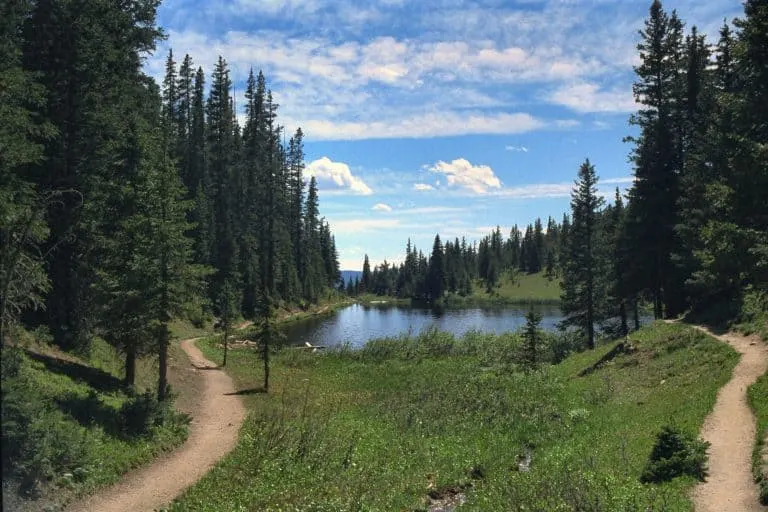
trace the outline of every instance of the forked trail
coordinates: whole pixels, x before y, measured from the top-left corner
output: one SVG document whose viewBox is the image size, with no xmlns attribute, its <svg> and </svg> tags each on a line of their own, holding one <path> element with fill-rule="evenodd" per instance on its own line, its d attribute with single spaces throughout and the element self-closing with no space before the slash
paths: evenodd
<svg viewBox="0 0 768 512">
<path fill-rule="evenodd" d="M 149 512 L 167 505 L 184 490 L 196 482 L 236 445 L 239 429 L 245 416 L 245 410 L 239 397 L 233 394 L 235 390 L 232 380 L 213 363 L 205 358 L 194 343 L 195 339 L 181 341 L 181 346 L 191 360 L 192 368 L 181 365 L 181 372 L 193 372 L 194 386 L 200 387 L 199 398 L 192 397 L 192 403 L 184 409 L 192 415 L 189 437 L 183 446 L 147 466 L 128 473 L 120 482 L 68 507 L 67 511 L 80 512 Z"/>
<path fill-rule="evenodd" d="M 705 420 L 700 436 L 711 444 L 709 451 L 709 475 L 706 480 L 695 487 L 693 495 L 696 512 L 766 512 L 768 508 L 758 504 L 758 487 L 754 484 L 751 469 L 751 457 L 756 434 L 756 422 L 747 401 L 747 389 L 768 368 L 768 346 L 756 338 L 730 333 L 723 335 L 717 335 L 703 327 L 695 327 L 728 344 L 741 355 L 741 360 L 734 369 L 731 379 L 718 393 L 714 408 Z"/>
</svg>

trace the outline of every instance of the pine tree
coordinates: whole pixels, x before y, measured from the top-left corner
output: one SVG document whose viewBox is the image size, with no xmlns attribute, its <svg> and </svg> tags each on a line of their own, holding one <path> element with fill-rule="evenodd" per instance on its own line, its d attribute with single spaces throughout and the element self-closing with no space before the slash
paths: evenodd
<svg viewBox="0 0 768 512">
<path fill-rule="evenodd" d="M 370 291 L 372 282 L 371 275 L 371 271 L 369 259 L 367 253 L 364 258 L 362 273 L 362 277 L 360 281 L 359 286 L 360 290 L 364 293 L 368 293 Z"/>
<path fill-rule="evenodd" d="M 628 310 L 635 302 L 630 283 L 631 273 L 628 264 L 627 243 L 625 237 L 625 209 L 622 197 L 617 186 L 615 193 L 614 202 L 609 212 L 606 212 L 604 240 L 605 256 L 609 262 L 608 266 L 610 306 L 606 316 L 612 317 L 616 315 L 619 317 L 619 335 L 624 336 L 628 335 Z"/>
<path fill-rule="evenodd" d="M 177 90 L 178 80 L 177 76 L 176 63 L 173 58 L 173 52 L 170 48 L 166 63 L 166 73 L 163 82 L 162 95 L 163 93 L 163 106 L 162 113 L 166 131 L 171 140 L 175 140 L 176 132 L 178 125 L 178 94 Z"/>
<path fill-rule="evenodd" d="M 33 112 L 45 104 L 46 91 L 21 65 L 21 42 L 18 29 L 33 7 L 30 1 L 5 2 L 0 8 L 0 111 L 0 179 L 0 279 L 0 347 L 4 346 L 8 326 L 13 323 L 24 310 L 44 307 L 43 296 L 50 286 L 45 271 L 41 248 L 48 234 L 48 229 L 44 221 L 45 212 L 55 195 L 46 194 L 24 175 L 24 166 L 41 164 L 44 156 L 44 143 L 54 135 L 52 126 L 37 119 Z"/>
<path fill-rule="evenodd" d="M 427 276 L 427 297 L 431 302 L 435 302 L 441 299 L 445 290 L 445 262 L 443 249 L 439 235 L 436 235 L 434 241 L 431 255 L 429 261 Z"/>
<path fill-rule="evenodd" d="M 38 77 L 39 83 L 48 90 L 47 105 L 38 112 L 56 128 L 58 135 L 45 143 L 45 162 L 29 171 L 42 190 L 72 190 L 78 193 L 63 196 L 49 206 L 47 220 L 50 231 L 49 243 L 44 249 L 51 287 L 46 302 L 46 316 L 57 344 L 67 348 L 87 349 L 94 320 L 93 296 L 99 257 L 94 240 L 100 236 L 116 177 L 120 174 L 134 101 L 148 82 L 141 72 L 142 55 L 151 51 L 161 34 L 155 23 L 157 2 L 153 0 L 120 3 L 101 1 L 72 3 L 44 0 L 33 3 L 34 9 L 24 21 L 23 66 Z M 88 207 L 83 209 L 82 198 L 88 198 Z M 73 30 L 77 25 L 89 30 Z"/>
<path fill-rule="evenodd" d="M 304 254 L 303 259 L 305 263 L 304 280 L 303 286 L 305 298 L 313 302 L 317 300 L 320 289 L 325 285 L 324 268 L 320 238 L 320 226 L 317 190 L 317 185 L 314 175 L 310 180 L 305 207 L 305 213 L 303 233 L 304 237 Z M 367 292 L 371 286 L 370 277 L 370 266 L 368 280 L 362 284 Z"/>
<path fill-rule="evenodd" d="M 177 142 L 174 156 L 178 159 L 179 172 L 191 198 L 195 197 L 197 185 L 194 178 L 192 169 L 194 165 L 192 161 L 194 157 L 193 153 L 192 136 L 194 129 L 193 107 L 195 100 L 195 73 L 192 58 L 186 54 L 179 69 L 176 93 L 178 98 L 177 115 Z"/>
<path fill-rule="evenodd" d="M 205 190 L 208 204 L 212 210 L 212 221 L 209 225 L 213 227 L 210 262 L 217 272 L 213 277 L 211 291 L 212 297 L 216 303 L 226 280 L 238 281 L 238 248 L 236 243 L 234 198 L 235 192 L 233 161 L 235 154 L 234 125 L 234 116 L 230 99 L 231 85 L 227 63 L 223 58 L 219 57 L 213 75 L 210 93 L 206 104 L 207 122 L 207 137 L 209 189 Z"/>
<path fill-rule="evenodd" d="M 531 308 L 526 315 L 526 325 L 523 331 L 523 342 L 521 363 L 526 372 L 536 370 L 541 362 L 541 355 L 542 349 L 541 344 L 542 336 L 539 328 L 541 320 L 541 315 L 536 312 Z"/>
<path fill-rule="evenodd" d="M 741 147 L 734 160 L 732 182 L 732 187 L 738 199 L 734 204 L 734 216 L 742 238 L 748 246 L 747 277 L 751 283 L 765 290 L 768 286 L 768 205 L 765 200 L 765 191 L 768 187 L 768 96 L 768 8 L 764 0 L 747 0 L 744 4 L 744 17 L 734 21 L 738 31 L 736 50 L 736 73 L 738 77 L 735 111 L 737 133 L 740 137 Z"/>
<path fill-rule="evenodd" d="M 236 316 L 238 308 L 236 284 L 232 277 L 228 277 L 223 284 L 219 301 L 219 310 L 221 314 L 220 325 L 223 331 L 222 337 L 223 343 L 223 357 L 222 366 L 225 367 L 227 363 L 228 347 L 229 336 L 232 328 L 232 323 Z"/>
<path fill-rule="evenodd" d="M 600 257 L 598 222 L 598 214 L 604 200 L 597 193 L 597 185 L 598 179 L 593 165 L 587 159 L 580 168 L 576 185 L 571 195 L 572 224 L 570 229 L 568 250 L 566 254 L 566 264 L 562 282 L 561 308 L 565 317 L 561 326 L 576 326 L 586 338 L 588 348 L 593 349 L 595 345 L 595 324 L 605 292 L 602 277 L 606 268 Z"/>
<path fill-rule="evenodd" d="M 653 299 L 655 317 L 675 316 L 685 308 L 684 284 L 686 255 L 678 253 L 681 243 L 678 237 L 680 182 L 684 170 L 689 142 L 694 133 L 689 119 L 698 102 L 702 82 L 697 76 L 701 60 L 702 40 L 697 36 L 690 40 L 695 51 L 687 54 L 683 41 L 683 24 L 674 11 L 670 16 L 665 13 L 660 2 L 656 0 L 651 7 L 638 47 L 642 63 L 635 68 L 638 79 L 633 88 L 636 100 L 643 106 L 629 121 L 640 128 L 640 137 L 630 138 L 635 144 L 632 159 L 635 166 L 635 182 L 630 192 L 627 228 L 633 244 L 630 252 L 636 260 L 633 267 L 644 272 L 637 277 L 639 282 L 645 283 Z"/>
<path fill-rule="evenodd" d="M 160 155 L 160 161 L 148 162 L 149 172 L 145 205 L 148 227 L 148 237 L 143 267 L 151 280 L 146 284 L 151 293 L 149 302 L 155 315 L 153 324 L 159 357 L 158 401 L 166 400 L 168 391 L 167 376 L 168 350 L 170 338 L 169 324 L 172 318 L 182 312 L 185 302 L 202 292 L 202 280 L 204 269 L 192 263 L 192 240 L 185 236 L 190 227 L 186 220 L 186 215 L 191 205 L 185 198 L 186 193 L 175 167 L 170 161 L 166 142 L 157 141 L 161 148 L 151 151 Z"/>
</svg>

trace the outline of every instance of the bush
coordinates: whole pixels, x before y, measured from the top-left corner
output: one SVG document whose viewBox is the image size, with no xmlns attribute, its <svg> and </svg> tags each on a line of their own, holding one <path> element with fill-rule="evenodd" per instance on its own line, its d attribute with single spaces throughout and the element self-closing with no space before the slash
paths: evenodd
<svg viewBox="0 0 768 512">
<path fill-rule="evenodd" d="M 87 461 L 87 438 L 85 430 L 78 425 L 65 421 L 64 415 L 42 396 L 28 375 L 26 358 L 19 349 L 7 347 L 2 349 L 2 473 L 21 477 L 21 491 L 32 491 L 39 480 L 50 480 L 57 474 L 84 465 Z"/>
<path fill-rule="evenodd" d="M 118 413 L 120 425 L 123 434 L 128 437 L 149 436 L 154 428 L 175 420 L 177 415 L 172 406 L 173 401 L 172 397 L 162 402 L 158 402 L 151 391 L 147 390 L 142 394 L 137 395 L 124 403 Z"/>
<path fill-rule="evenodd" d="M 641 482 L 648 483 L 657 483 L 667 481 L 680 476 L 691 476 L 703 481 L 707 473 L 706 467 L 708 443 L 698 439 L 671 426 L 665 426 L 657 436 L 656 442 L 648 461 L 640 477 Z"/>
</svg>

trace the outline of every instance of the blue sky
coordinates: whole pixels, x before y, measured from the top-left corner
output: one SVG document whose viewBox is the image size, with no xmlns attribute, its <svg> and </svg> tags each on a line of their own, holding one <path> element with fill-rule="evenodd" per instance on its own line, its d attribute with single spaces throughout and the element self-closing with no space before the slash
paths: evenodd
<svg viewBox="0 0 768 512">
<path fill-rule="evenodd" d="M 187 52 L 209 75 L 219 53 L 230 63 L 237 96 L 241 97 L 248 69 L 262 69 L 280 107 L 279 120 L 291 133 L 300 125 L 304 131 L 307 172 L 319 180 L 321 214 L 327 218 L 335 235 L 343 269 L 360 269 L 365 252 L 373 263 L 402 260 L 407 237 L 428 253 L 434 236 L 479 238 L 499 224 L 506 233 L 513 224 L 524 226 L 538 216 L 560 218 L 569 207 L 569 195 L 578 167 L 587 156 L 596 167 L 604 194 L 630 185 L 629 147 L 621 139 L 632 132 L 626 122 L 635 105 L 631 93 L 637 38 L 651 0 L 368 0 L 166 0 L 159 10 L 159 20 L 169 37 L 147 61 L 148 72 L 160 78 L 168 48 L 173 48 L 177 61 Z M 740 15 L 741 3 L 731 0 L 680 0 L 664 2 L 665 10 L 677 9 L 688 28 L 695 24 L 713 40 L 724 19 Z"/>
</svg>

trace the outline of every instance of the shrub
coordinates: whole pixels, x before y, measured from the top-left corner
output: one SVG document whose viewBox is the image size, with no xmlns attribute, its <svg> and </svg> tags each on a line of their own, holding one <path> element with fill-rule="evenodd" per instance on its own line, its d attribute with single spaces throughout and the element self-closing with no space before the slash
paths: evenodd
<svg viewBox="0 0 768 512">
<path fill-rule="evenodd" d="M 176 419 L 177 414 L 172 407 L 173 399 L 170 398 L 162 402 L 157 401 L 152 391 L 148 390 L 126 401 L 119 410 L 119 419 L 122 432 L 127 437 L 147 436 L 151 434 L 154 427 L 161 426 Z"/>
<path fill-rule="evenodd" d="M 49 480 L 59 473 L 84 465 L 87 457 L 87 442 L 85 430 L 78 425 L 64 421 L 64 415 L 42 396 L 34 382 L 28 376 L 26 359 L 20 349 L 7 347 L 2 349 L 2 473 L 20 477 L 23 491 L 32 491 L 38 480 Z"/>
<path fill-rule="evenodd" d="M 656 483 L 668 481 L 679 476 L 691 476 L 701 480 L 705 479 L 706 473 L 707 450 L 710 444 L 698 439 L 671 426 L 665 426 L 657 436 L 656 442 L 640 478 L 641 482 L 648 483 Z"/>
</svg>

